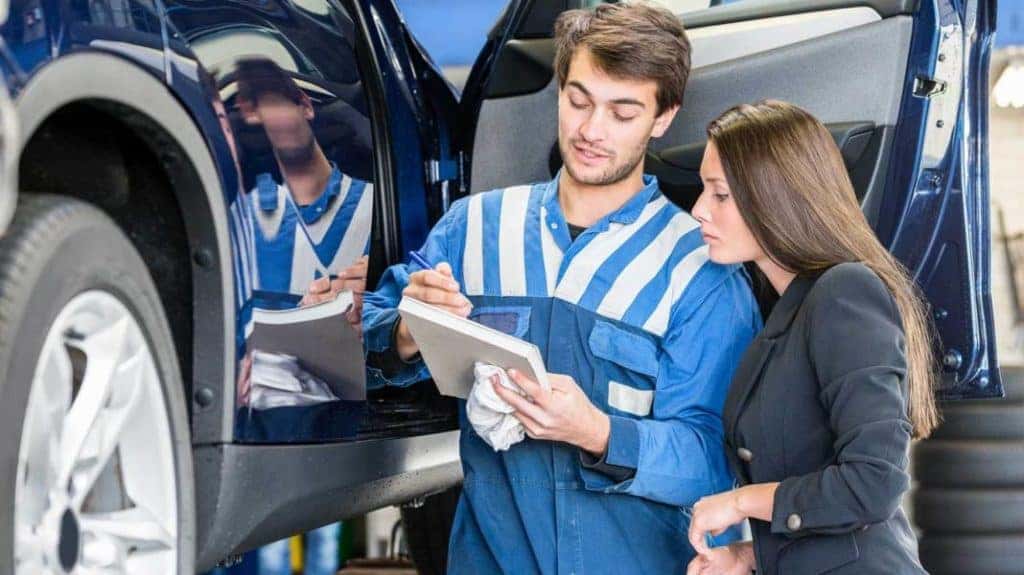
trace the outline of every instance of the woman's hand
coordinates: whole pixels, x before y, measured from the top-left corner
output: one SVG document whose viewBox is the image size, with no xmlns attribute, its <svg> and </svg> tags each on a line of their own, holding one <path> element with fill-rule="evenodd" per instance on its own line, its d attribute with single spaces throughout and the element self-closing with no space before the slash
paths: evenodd
<svg viewBox="0 0 1024 575">
<path fill-rule="evenodd" d="M 751 542 L 741 542 L 722 547 L 711 548 L 706 553 L 696 556 L 689 564 L 686 575 L 749 575 L 755 568 L 755 561 Z"/>
<path fill-rule="evenodd" d="M 689 531 L 689 539 L 697 553 L 704 553 L 708 548 L 705 540 L 707 533 L 718 536 L 729 527 L 749 518 L 771 521 L 774 504 L 774 495 L 780 483 L 775 482 L 754 484 L 700 499 L 694 506 Z"/>
<path fill-rule="evenodd" d="M 747 517 L 741 511 L 739 505 L 740 490 L 737 489 L 702 498 L 694 505 L 690 522 L 689 535 L 689 540 L 694 549 L 702 555 L 709 551 L 706 541 L 706 534 L 718 536 L 728 528 L 743 521 Z"/>
</svg>

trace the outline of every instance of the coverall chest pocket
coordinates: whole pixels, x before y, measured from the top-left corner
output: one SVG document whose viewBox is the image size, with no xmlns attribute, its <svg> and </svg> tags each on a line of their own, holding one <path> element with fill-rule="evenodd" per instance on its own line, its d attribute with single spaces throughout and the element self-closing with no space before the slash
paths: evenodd
<svg viewBox="0 0 1024 575">
<path fill-rule="evenodd" d="M 519 338 L 525 338 L 529 330 L 531 308 L 527 306 L 483 306 L 473 309 L 468 318 L 485 326 Z"/>
<path fill-rule="evenodd" d="M 651 414 L 659 366 L 657 346 L 650 339 L 606 322 L 598 321 L 588 339 L 588 346 L 593 358 L 593 370 L 594 378 L 590 396 L 593 402 L 606 408 L 607 413 L 638 418 L 647 417 Z"/>
</svg>

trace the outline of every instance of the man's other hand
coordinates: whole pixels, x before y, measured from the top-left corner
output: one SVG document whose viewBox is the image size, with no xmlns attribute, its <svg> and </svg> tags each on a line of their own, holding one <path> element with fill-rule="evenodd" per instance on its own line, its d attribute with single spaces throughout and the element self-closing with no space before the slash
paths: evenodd
<svg viewBox="0 0 1024 575">
<path fill-rule="evenodd" d="M 538 383 L 516 370 L 509 370 L 509 376 L 527 396 L 523 397 L 500 385 L 495 385 L 495 392 L 515 409 L 514 416 L 522 422 L 529 437 L 572 444 L 600 457 L 606 450 L 610 434 L 610 421 L 607 415 L 591 403 L 589 399 L 572 377 L 552 374 L 548 375 L 551 390 L 544 390 Z"/>
</svg>

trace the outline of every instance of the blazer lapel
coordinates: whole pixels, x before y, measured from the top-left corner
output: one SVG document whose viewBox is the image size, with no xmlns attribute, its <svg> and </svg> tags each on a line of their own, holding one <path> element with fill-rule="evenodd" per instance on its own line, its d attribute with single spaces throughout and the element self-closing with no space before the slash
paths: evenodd
<svg viewBox="0 0 1024 575">
<path fill-rule="evenodd" d="M 735 443 L 735 431 L 738 420 L 748 400 L 760 381 L 763 370 L 780 336 L 786 333 L 807 295 L 821 273 L 796 276 L 774 307 L 762 331 L 746 351 L 734 375 L 723 410 L 723 416 L 727 437 L 732 437 Z"/>
</svg>

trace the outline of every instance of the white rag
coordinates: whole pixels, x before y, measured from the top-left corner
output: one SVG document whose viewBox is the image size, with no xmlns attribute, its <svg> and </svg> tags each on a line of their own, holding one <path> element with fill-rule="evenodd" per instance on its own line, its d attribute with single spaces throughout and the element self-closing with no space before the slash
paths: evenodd
<svg viewBox="0 0 1024 575">
<path fill-rule="evenodd" d="M 515 410 L 495 392 L 490 380 L 493 375 L 497 375 L 502 386 L 524 396 L 522 391 L 508 376 L 505 370 L 490 364 L 476 362 L 474 368 L 475 382 L 467 401 L 467 416 L 477 434 L 496 451 L 504 451 L 524 439 L 525 430 L 521 422 L 512 415 Z"/>
<path fill-rule="evenodd" d="M 286 354 L 265 352 L 257 350 L 253 352 L 250 378 L 251 392 L 249 405 L 253 409 L 268 409 L 280 407 L 313 405 L 339 400 L 325 382 L 304 369 L 296 357 Z"/>
</svg>

